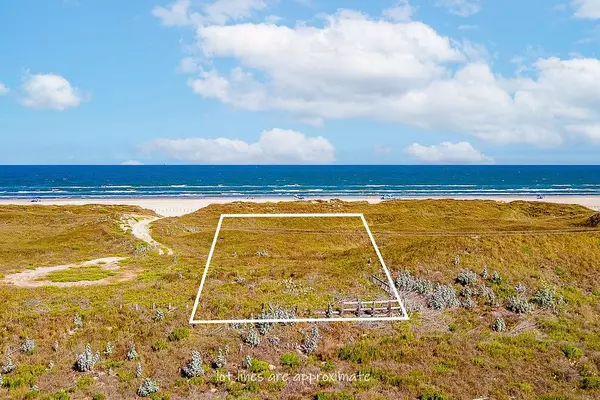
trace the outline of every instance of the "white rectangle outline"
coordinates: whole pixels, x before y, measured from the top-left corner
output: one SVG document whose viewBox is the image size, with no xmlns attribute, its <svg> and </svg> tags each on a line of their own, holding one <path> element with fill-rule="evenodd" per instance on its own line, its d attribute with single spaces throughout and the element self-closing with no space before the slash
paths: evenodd
<svg viewBox="0 0 600 400">
<path fill-rule="evenodd" d="M 287 214 L 283 213 L 281 214 L 221 214 L 218 223 L 202 277 L 189 322 L 191 324 L 220 324 L 243 323 L 279 323 L 302 322 L 350 322 L 357 321 L 362 322 L 385 321 L 407 321 L 409 318 L 398 291 L 394 284 L 391 274 L 385 263 L 365 218 L 363 213 L 309 213 L 305 214 L 297 213 L 293 213 Z M 224 218 L 301 218 L 303 217 L 360 217 L 380 262 L 384 270 L 391 288 L 401 308 L 402 316 L 392 317 L 352 317 L 330 318 L 306 318 L 284 319 L 247 319 L 225 320 L 193 320 L 199 304 L 200 295 L 204 285 L 210 263 L 213 255 Z"/>
</svg>

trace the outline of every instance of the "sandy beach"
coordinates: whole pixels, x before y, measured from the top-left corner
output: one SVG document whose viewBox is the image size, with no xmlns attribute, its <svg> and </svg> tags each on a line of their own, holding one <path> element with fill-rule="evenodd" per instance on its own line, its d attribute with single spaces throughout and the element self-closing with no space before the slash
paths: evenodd
<svg viewBox="0 0 600 400">
<path fill-rule="evenodd" d="M 248 199 L 231 197 L 227 198 L 201 198 L 196 199 L 180 198 L 126 198 L 104 199 L 66 199 L 44 200 L 40 202 L 33 203 L 28 200 L 14 200 L 6 199 L 0 200 L 0 205 L 29 205 L 34 206 L 57 205 L 87 205 L 91 204 L 112 205 L 131 205 L 149 209 L 164 217 L 172 217 L 188 214 L 213 204 L 225 204 L 235 202 L 275 203 L 288 201 L 302 201 L 331 200 L 332 198 L 321 197 L 323 198 L 312 197 L 305 200 L 298 200 L 293 197 L 261 197 Z M 425 197 L 411 198 L 395 197 L 396 200 L 417 200 L 450 198 L 458 200 L 490 200 L 502 202 L 522 201 L 543 202 L 565 204 L 577 204 L 600 212 L 600 196 L 550 196 L 542 199 L 526 196 L 482 196 L 480 197 Z M 342 197 L 342 201 L 365 201 L 374 204 L 384 201 L 379 197 Z"/>
</svg>

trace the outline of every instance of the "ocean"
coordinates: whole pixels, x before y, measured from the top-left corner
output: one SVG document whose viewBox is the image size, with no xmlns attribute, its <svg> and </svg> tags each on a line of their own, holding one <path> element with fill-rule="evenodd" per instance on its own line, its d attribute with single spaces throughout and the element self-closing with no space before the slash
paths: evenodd
<svg viewBox="0 0 600 400">
<path fill-rule="evenodd" d="M 600 166 L 391 166 L 387 165 L 369 166 L 356 165 L 298 166 L 166 166 L 0 166 L 0 199 L 80 199 L 84 198 L 175 197 L 197 198 L 210 197 L 271 197 L 301 195 L 307 197 L 341 197 L 371 196 L 408 197 L 437 196 L 507 196 L 600 195 Z"/>
</svg>

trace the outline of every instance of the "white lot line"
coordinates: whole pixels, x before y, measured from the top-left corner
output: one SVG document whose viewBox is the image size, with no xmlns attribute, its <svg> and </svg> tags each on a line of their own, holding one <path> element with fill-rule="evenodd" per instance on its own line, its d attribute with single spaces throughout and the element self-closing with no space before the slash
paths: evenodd
<svg viewBox="0 0 600 400">
<path fill-rule="evenodd" d="M 40 267 L 5 276 L 1 283 L 10 283 L 20 287 L 34 288 L 44 286 L 68 287 L 96 285 L 121 282 L 134 278 L 137 273 L 130 271 L 126 271 L 116 276 L 109 277 L 98 280 L 90 281 L 62 282 L 56 282 L 40 279 L 52 272 L 64 270 L 71 268 L 78 268 L 88 266 L 99 266 L 108 271 L 115 271 L 119 269 L 118 262 L 126 259 L 129 257 L 107 257 L 76 263 L 54 266 Z M 141 240 L 147 243 L 161 255 L 166 251 L 168 255 L 174 255 L 173 250 L 162 245 L 151 237 L 149 229 L 149 224 L 161 218 L 158 217 L 146 217 L 130 215 L 122 219 L 121 228 L 125 231 L 131 230 L 132 235 Z M 136 217 L 141 218 L 137 221 Z"/>
<path fill-rule="evenodd" d="M 343 321 L 348 322 L 357 321 L 362 322 L 385 321 L 404 321 L 409 319 L 407 312 L 397 289 L 394 284 L 391 274 L 386 265 L 363 214 L 355 213 L 328 213 L 306 214 L 221 214 L 209 253 L 198 291 L 189 321 L 190 324 L 220 324 L 243 323 L 278 323 L 301 322 L 324 322 Z M 222 224 L 224 218 L 307 218 L 310 217 L 357 217 L 361 219 L 380 262 L 384 270 L 390 286 L 400 306 L 402 312 L 402 316 L 388 317 L 381 316 L 377 317 L 357 317 L 323 318 L 267 319 L 245 319 L 223 320 L 195 320 L 194 317 L 197 311 L 201 292 L 203 288 Z"/>
</svg>

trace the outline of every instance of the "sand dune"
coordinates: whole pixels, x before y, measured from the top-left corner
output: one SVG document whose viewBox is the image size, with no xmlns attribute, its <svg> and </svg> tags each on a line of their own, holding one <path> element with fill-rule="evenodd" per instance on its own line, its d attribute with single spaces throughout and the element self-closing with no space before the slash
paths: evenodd
<svg viewBox="0 0 600 400">
<path fill-rule="evenodd" d="M 32 203 L 27 200 L 0 200 L 0 205 L 30 205 L 34 206 L 53 205 L 86 205 L 90 204 L 113 205 L 132 205 L 151 210 L 164 217 L 171 217 L 184 215 L 198 210 L 213 204 L 225 204 L 239 201 L 260 203 L 271 202 L 275 203 L 285 201 L 299 201 L 292 197 L 265 197 L 263 198 L 244 199 L 236 198 L 203 198 L 199 199 L 165 198 L 150 199 L 146 198 L 106 199 L 66 199 L 44 200 L 38 203 Z M 394 199 L 430 199 L 451 198 L 461 200 L 491 200 L 504 202 L 519 201 L 536 201 L 565 204 L 578 204 L 600 212 L 600 196 L 552 196 L 541 199 L 524 196 L 481 196 L 479 197 L 430 197 L 408 198 L 397 197 Z M 383 201 L 378 197 L 343 197 L 343 201 L 366 201 L 373 204 Z M 328 200 L 332 198 L 312 198 L 302 201 L 321 200 Z"/>
</svg>

